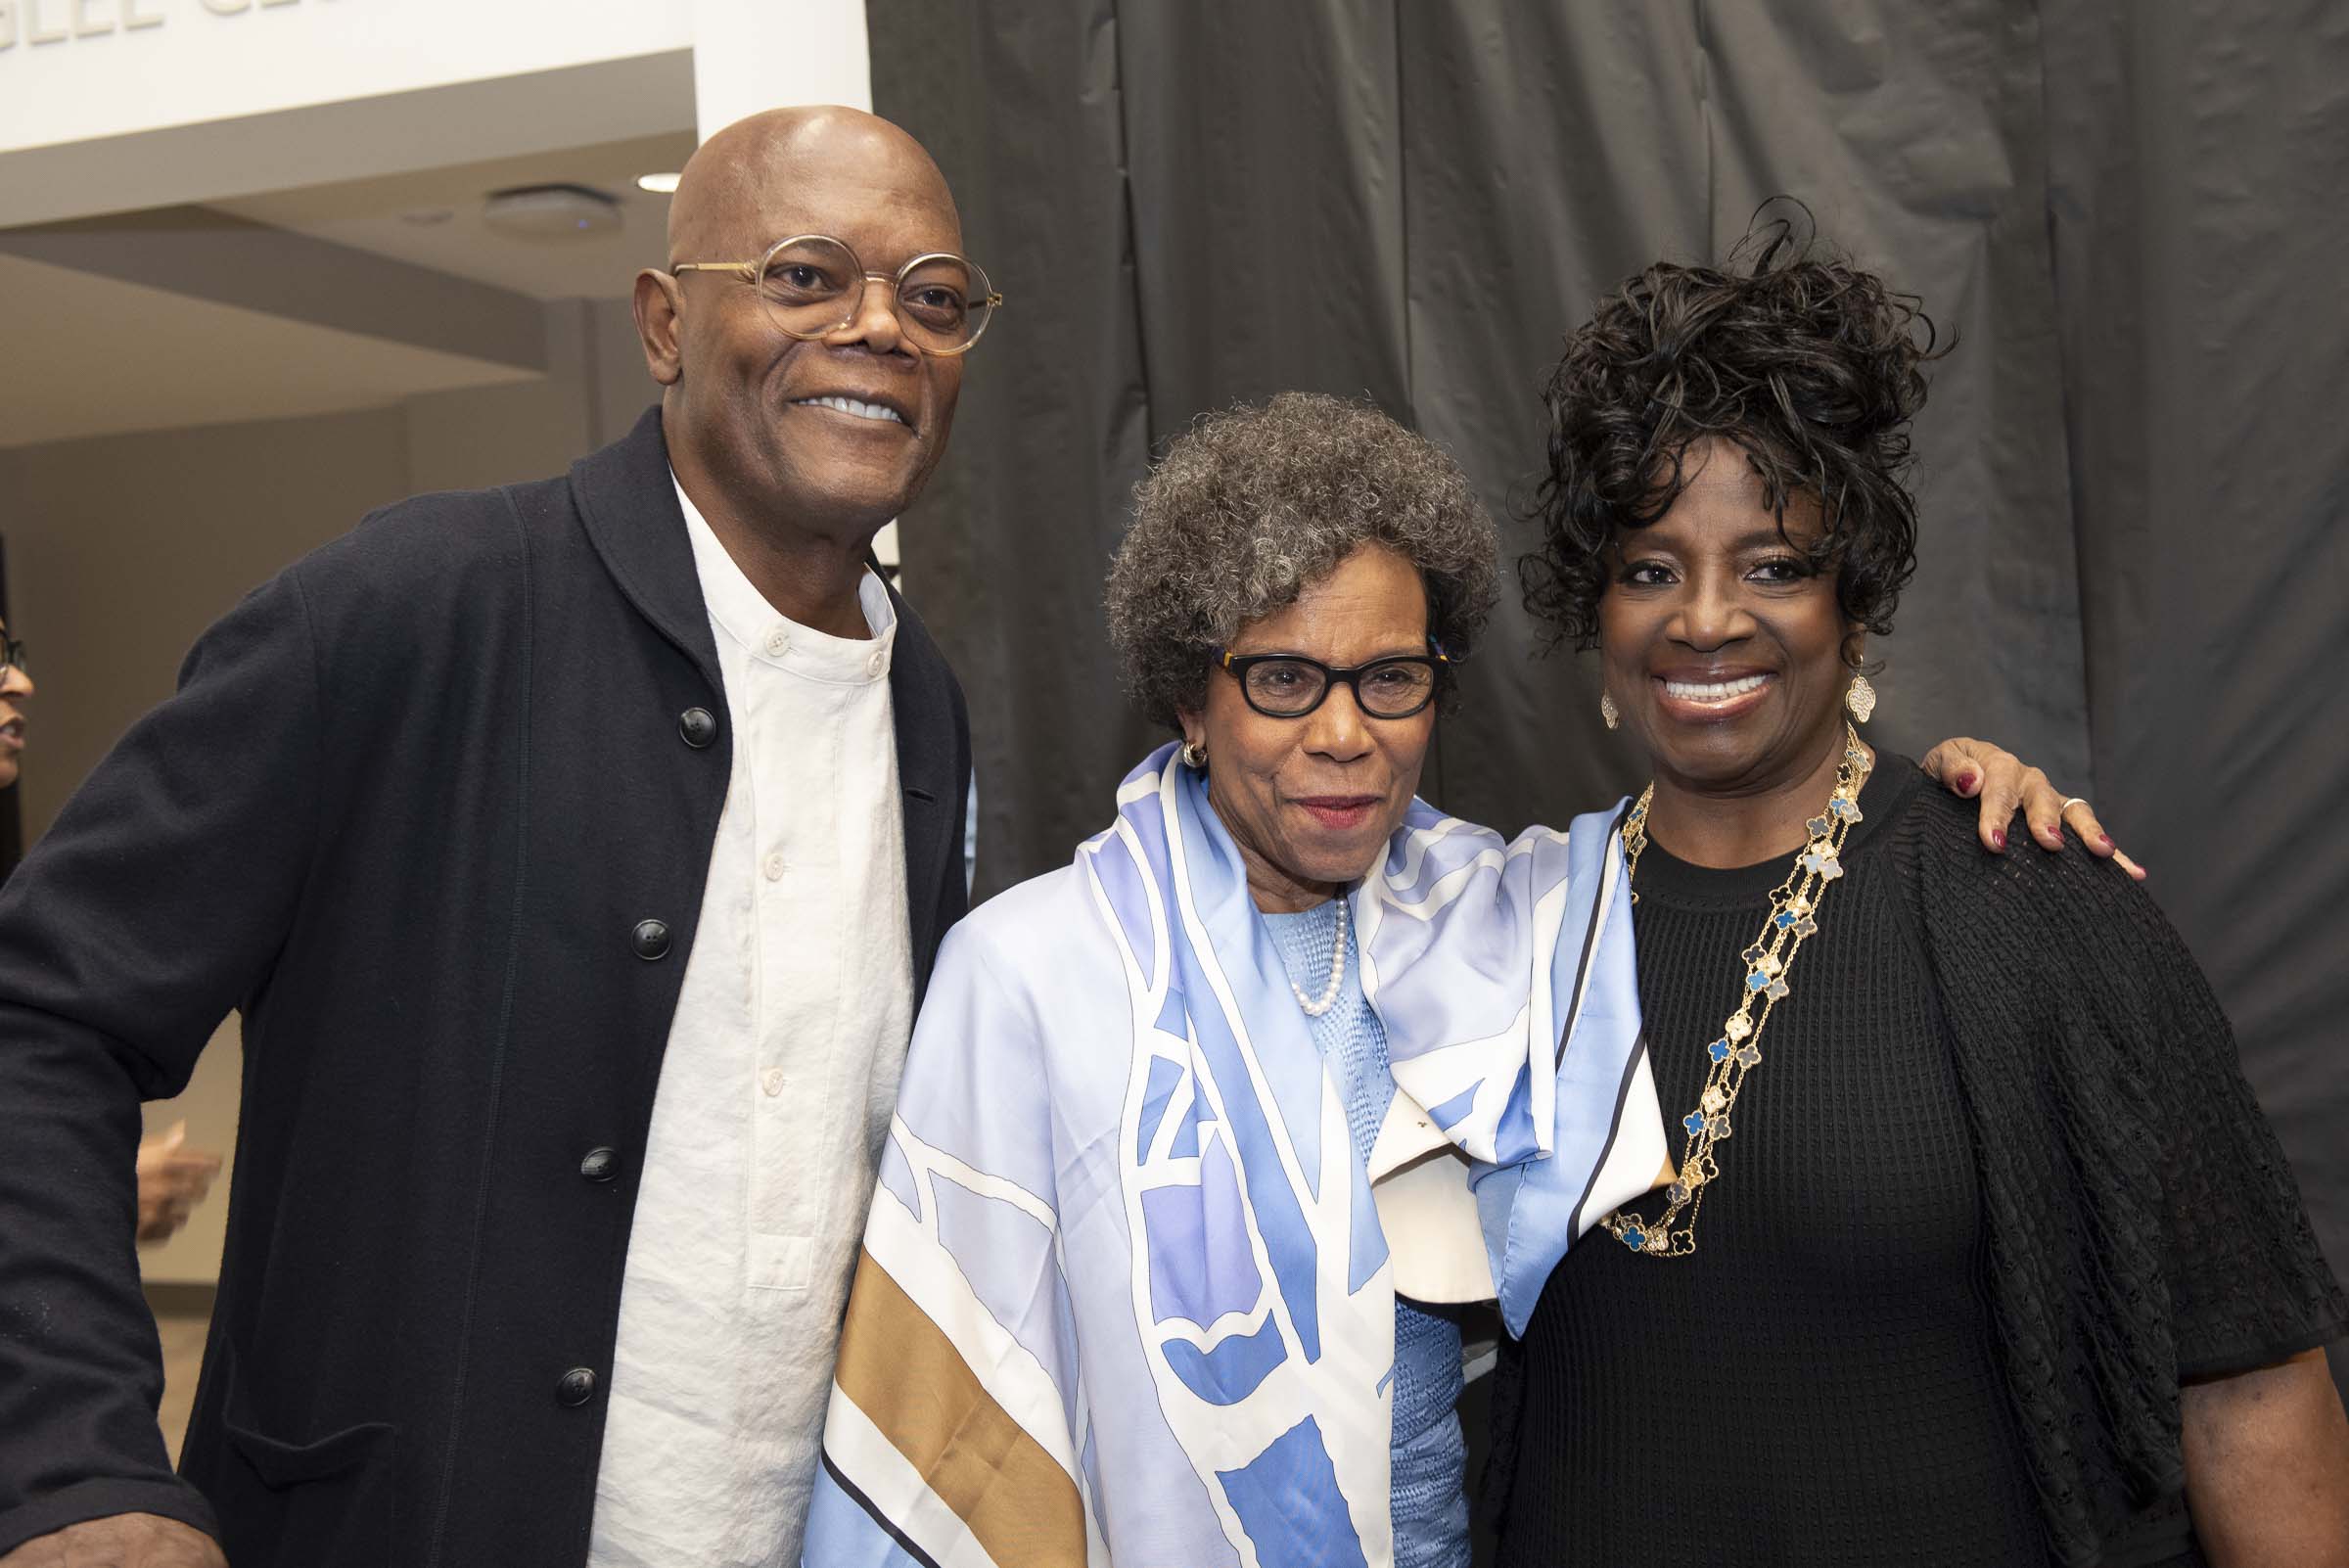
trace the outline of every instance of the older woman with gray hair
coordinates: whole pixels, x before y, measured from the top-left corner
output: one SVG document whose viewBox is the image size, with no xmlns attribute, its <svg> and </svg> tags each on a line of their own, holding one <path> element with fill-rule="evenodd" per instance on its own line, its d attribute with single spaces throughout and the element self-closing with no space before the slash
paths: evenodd
<svg viewBox="0 0 2349 1568">
<path fill-rule="evenodd" d="M 1199 422 L 1147 479 L 1108 586 L 1109 623 L 1129 690 L 1179 737 L 1137 765 L 1072 864 L 991 899 L 947 938 L 911 1048 L 843 1343 L 806 1560 L 841 1564 L 1465 1564 L 1458 1331 L 1415 1303 L 1493 1299 L 1517 1329 L 1568 1243 L 1619 1203 L 1671 1177 L 1640 1033 L 1627 894 L 1611 811 L 1507 840 L 1414 799 L 1436 717 L 1495 601 L 1495 535 L 1464 475 L 1441 450 L 1361 403 L 1288 393 Z M 2006 790 L 2023 776 L 2010 757 L 1944 758 Z"/>
</svg>

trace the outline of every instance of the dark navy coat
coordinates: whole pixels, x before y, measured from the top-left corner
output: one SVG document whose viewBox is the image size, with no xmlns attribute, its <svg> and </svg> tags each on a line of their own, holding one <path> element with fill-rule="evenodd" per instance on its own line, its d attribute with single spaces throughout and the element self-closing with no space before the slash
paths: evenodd
<svg viewBox="0 0 2349 1568">
<path fill-rule="evenodd" d="M 257 589 L 196 645 L 176 695 L 136 725 L 0 892 L 0 1550 L 74 1521 L 137 1509 L 175 1516 L 217 1533 L 234 1566 L 579 1564 L 588 1537 L 637 1168 L 729 776 L 731 740 L 716 656 L 656 411 L 563 479 L 399 502 Z M 138 1101 L 177 1093 L 217 1022 L 241 1009 L 247 1061 L 223 1271 L 182 1472 L 171 1475 L 154 1422 L 161 1371 L 130 1237 Z M 916 983 L 965 903 L 960 833 L 971 763 L 963 696 L 929 635 L 902 605 L 892 673 Z"/>
</svg>

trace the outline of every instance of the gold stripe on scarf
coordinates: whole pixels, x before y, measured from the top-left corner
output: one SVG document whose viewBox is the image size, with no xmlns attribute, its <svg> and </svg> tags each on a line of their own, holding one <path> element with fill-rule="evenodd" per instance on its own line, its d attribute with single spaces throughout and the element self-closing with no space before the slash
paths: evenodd
<svg viewBox="0 0 2349 1568">
<path fill-rule="evenodd" d="M 836 1376 L 838 1386 L 916 1470 L 930 1489 L 963 1523 L 999 1568 L 1083 1568 L 1086 1545 L 1082 1506 L 1074 1479 L 988 1392 L 945 1335 L 867 1252 L 861 1254 L 846 1320 Z"/>
</svg>

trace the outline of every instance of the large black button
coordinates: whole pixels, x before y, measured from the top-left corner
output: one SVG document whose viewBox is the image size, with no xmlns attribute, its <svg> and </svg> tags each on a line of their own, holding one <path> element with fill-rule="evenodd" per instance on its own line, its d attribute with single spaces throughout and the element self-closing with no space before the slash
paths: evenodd
<svg viewBox="0 0 2349 1568">
<path fill-rule="evenodd" d="M 669 950 L 670 941 L 669 928 L 662 920 L 648 919 L 637 923 L 632 934 L 633 949 L 639 957 L 649 961 L 661 958 Z"/>
<path fill-rule="evenodd" d="M 717 721 L 711 712 L 701 707 L 695 707 L 684 711 L 679 719 L 679 732 L 686 745 L 695 749 L 706 749 L 715 740 L 718 730 Z"/>
<path fill-rule="evenodd" d="M 558 1384 L 557 1397 L 560 1403 L 568 1407 L 577 1407 L 587 1402 L 595 1393 L 596 1375 L 590 1368 L 575 1367 L 564 1373 Z"/>
<path fill-rule="evenodd" d="M 579 1169 L 580 1175 L 587 1180 L 600 1183 L 610 1181 L 617 1175 L 618 1159 L 614 1150 L 607 1146 L 590 1149 L 582 1159 Z"/>
</svg>

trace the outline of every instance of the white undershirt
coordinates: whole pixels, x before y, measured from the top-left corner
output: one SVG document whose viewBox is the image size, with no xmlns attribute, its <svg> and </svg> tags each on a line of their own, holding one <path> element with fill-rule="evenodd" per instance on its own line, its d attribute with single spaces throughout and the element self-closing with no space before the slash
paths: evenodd
<svg viewBox="0 0 2349 1568">
<path fill-rule="evenodd" d="M 912 985 L 901 809 L 889 673 L 897 621 L 885 587 L 868 573 L 859 591 L 871 640 L 831 637 L 777 615 L 678 488 L 714 634 L 733 739 L 732 773 L 658 1086 L 626 1265 L 589 1558 L 590 1568 L 701 1568 L 798 1563 L 845 1299 L 910 1031 Z"/>
</svg>

